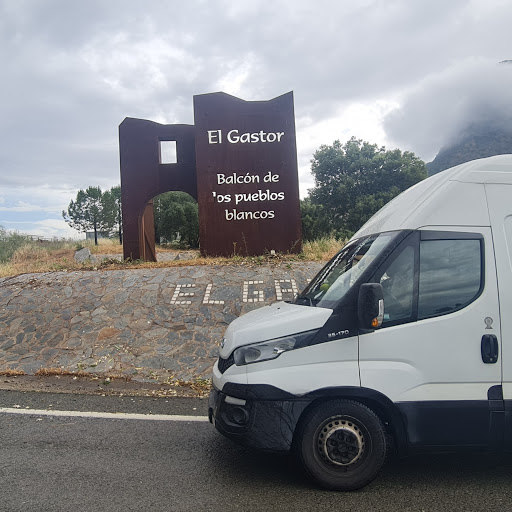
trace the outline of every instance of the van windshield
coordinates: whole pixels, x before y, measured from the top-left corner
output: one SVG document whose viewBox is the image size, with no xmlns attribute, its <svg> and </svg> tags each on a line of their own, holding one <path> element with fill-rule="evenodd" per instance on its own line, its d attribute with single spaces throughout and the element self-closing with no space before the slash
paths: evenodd
<svg viewBox="0 0 512 512">
<path fill-rule="evenodd" d="M 353 285 L 362 274 L 387 245 L 397 236 L 398 232 L 388 232 L 360 238 L 349 243 L 324 267 L 305 290 L 295 300 L 296 304 L 333 308 Z"/>
</svg>

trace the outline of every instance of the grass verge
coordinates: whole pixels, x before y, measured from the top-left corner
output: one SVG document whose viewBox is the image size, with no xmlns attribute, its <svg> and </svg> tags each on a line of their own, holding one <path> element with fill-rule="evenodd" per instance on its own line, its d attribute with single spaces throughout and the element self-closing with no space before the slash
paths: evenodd
<svg viewBox="0 0 512 512">
<path fill-rule="evenodd" d="M 8 277 L 22 274 L 64 271 L 141 268 L 162 268 L 180 266 L 217 265 L 236 264 L 245 265 L 282 264 L 301 261 L 328 261 L 345 243 L 332 238 L 326 238 L 310 242 L 304 242 L 301 254 L 266 254 L 259 256 L 246 257 L 235 255 L 229 258 L 225 257 L 212 258 L 208 257 L 200 257 L 198 251 L 178 251 L 182 253 L 189 253 L 189 259 L 153 262 L 135 261 L 120 261 L 114 256 L 122 254 L 122 247 L 118 242 L 111 240 L 100 240 L 98 247 L 89 241 L 77 242 L 72 240 L 64 241 L 52 241 L 46 242 L 28 241 L 14 250 L 8 261 L 0 262 L 0 277 Z M 96 263 L 88 261 L 84 263 L 77 263 L 74 258 L 76 250 L 85 247 L 89 248 L 93 255 L 106 255 L 110 256 Z M 157 247 L 157 253 L 162 255 L 167 252 L 178 252 L 176 249 Z"/>
</svg>

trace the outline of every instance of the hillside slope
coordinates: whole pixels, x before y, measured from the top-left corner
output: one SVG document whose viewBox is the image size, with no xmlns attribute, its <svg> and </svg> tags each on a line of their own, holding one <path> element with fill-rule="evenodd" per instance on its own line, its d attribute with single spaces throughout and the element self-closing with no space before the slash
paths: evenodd
<svg viewBox="0 0 512 512">
<path fill-rule="evenodd" d="M 433 161 L 427 164 L 429 175 L 432 175 L 446 169 L 474 159 L 483 158 L 500 154 L 507 154 L 512 153 L 512 126 L 504 128 L 488 124 L 486 125 L 474 125 L 465 130 L 457 141 L 441 149 Z"/>
</svg>

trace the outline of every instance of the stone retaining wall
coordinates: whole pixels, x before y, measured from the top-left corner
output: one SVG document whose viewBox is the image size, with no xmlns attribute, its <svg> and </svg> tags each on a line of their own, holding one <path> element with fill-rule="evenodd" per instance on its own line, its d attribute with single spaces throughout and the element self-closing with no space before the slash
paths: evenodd
<svg viewBox="0 0 512 512">
<path fill-rule="evenodd" d="M 176 267 L 170 268 L 35 274 L 0 279 L 0 370 L 13 369 L 33 374 L 42 368 L 60 368 L 67 371 L 119 374 L 142 379 L 190 379 L 208 377 L 217 355 L 217 347 L 228 324 L 239 315 L 273 301 L 291 299 L 296 290 L 301 290 L 318 271 L 323 264 L 307 262 L 290 264 L 246 266 L 241 265 Z"/>
</svg>

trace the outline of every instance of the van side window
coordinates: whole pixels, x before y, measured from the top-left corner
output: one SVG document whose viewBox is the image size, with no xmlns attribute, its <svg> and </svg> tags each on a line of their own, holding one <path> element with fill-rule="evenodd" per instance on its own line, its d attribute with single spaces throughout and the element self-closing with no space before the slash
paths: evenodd
<svg viewBox="0 0 512 512">
<path fill-rule="evenodd" d="M 418 319 L 426 318 L 443 314 L 460 309 L 470 303 L 479 293 L 481 287 L 482 275 L 481 247 L 479 240 L 454 239 L 446 240 L 424 240 L 420 242 L 420 263 L 418 309 Z"/>
<path fill-rule="evenodd" d="M 414 286 L 414 247 L 409 245 L 398 255 L 386 269 L 380 278 L 380 283 L 383 289 L 384 307 L 384 325 L 393 322 L 401 323 L 407 319 L 411 319 L 413 312 Z"/>
</svg>

